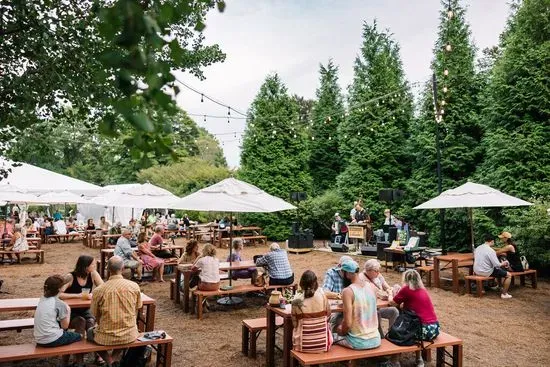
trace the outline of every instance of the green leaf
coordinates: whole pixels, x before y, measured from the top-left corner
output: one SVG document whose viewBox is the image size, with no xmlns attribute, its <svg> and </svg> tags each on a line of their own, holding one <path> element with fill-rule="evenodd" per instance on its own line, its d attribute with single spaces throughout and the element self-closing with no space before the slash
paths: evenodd
<svg viewBox="0 0 550 367">
<path fill-rule="evenodd" d="M 147 115 L 143 114 L 145 113 L 138 112 L 133 114 L 129 117 L 130 122 L 137 128 L 140 130 L 148 132 L 153 132 L 154 130 L 154 125 Z"/>
<path fill-rule="evenodd" d="M 217 4 L 218 11 L 223 13 L 225 9 L 226 5 L 225 1 L 218 1 Z"/>
</svg>

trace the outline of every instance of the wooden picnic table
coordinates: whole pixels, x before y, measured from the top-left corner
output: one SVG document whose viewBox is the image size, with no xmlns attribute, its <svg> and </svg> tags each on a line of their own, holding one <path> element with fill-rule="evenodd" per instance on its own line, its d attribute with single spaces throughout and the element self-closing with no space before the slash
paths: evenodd
<svg viewBox="0 0 550 367">
<path fill-rule="evenodd" d="M 262 235 L 262 228 L 255 226 L 236 226 L 232 227 L 234 235 L 234 237 L 238 237 L 244 240 L 248 237 L 252 237 Z M 227 227 L 222 229 L 218 227 L 213 229 L 213 234 L 211 237 L 211 243 L 213 244 L 218 241 L 220 248 L 222 245 L 222 234 L 231 232 L 229 227 Z M 250 235 L 245 234 L 242 232 L 254 232 L 254 231 L 259 233 Z M 236 233 L 242 233 L 239 235 Z"/>
<path fill-rule="evenodd" d="M 434 287 L 441 288 L 440 275 L 441 270 L 448 268 L 449 264 L 451 265 L 452 273 L 452 289 L 454 293 L 459 293 L 459 267 L 467 267 L 472 269 L 474 256 L 473 253 L 450 253 L 446 255 L 435 256 L 433 261 L 434 271 Z M 441 266 L 443 262 L 443 268 Z"/>
<path fill-rule="evenodd" d="M 141 296 L 142 302 L 145 309 L 145 318 L 140 310 L 138 314 L 138 325 L 141 331 L 153 331 L 156 311 L 156 300 L 142 293 Z M 40 298 L 25 298 L 21 299 L 0 299 L 0 312 L 34 311 L 38 304 Z M 68 304 L 71 309 L 91 308 L 91 299 L 81 299 L 71 298 L 63 301 Z"/>
<path fill-rule="evenodd" d="M 103 234 L 102 236 L 102 240 L 101 249 L 106 249 L 107 247 L 107 245 L 108 239 L 115 238 L 117 239 L 123 235 L 119 234 Z"/>
<path fill-rule="evenodd" d="M 102 279 L 104 279 L 106 275 L 105 273 L 106 263 L 109 258 L 113 256 L 115 250 L 111 248 L 109 249 L 100 249 L 100 264 L 99 273 Z M 185 249 L 185 245 L 164 245 L 159 247 L 159 249 L 163 249 L 170 250 L 173 254 L 176 258 L 175 251 L 178 249 L 180 258 Z M 136 247 L 132 249 L 137 252 L 138 248 Z"/>
<path fill-rule="evenodd" d="M 190 280 L 192 273 L 191 268 L 192 264 L 183 264 L 189 268 L 185 270 L 181 270 L 180 266 L 176 266 L 175 291 L 175 303 L 178 304 L 180 303 L 180 293 L 181 289 L 180 284 L 180 279 L 183 275 L 183 304 L 184 312 L 187 313 L 189 312 L 189 308 Z M 238 270 L 251 268 L 256 266 L 253 260 L 247 260 L 246 261 L 234 262 L 220 262 L 220 271 Z"/>
<path fill-rule="evenodd" d="M 283 366 L 286 367 L 290 366 L 291 359 L 290 357 L 293 346 L 292 341 L 292 336 L 293 328 L 291 314 L 291 305 L 287 304 L 284 309 L 277 306 L 272 306 L 269 304 L 266 305 L 267 320 L 266 339 L 266 366 L 272 367 L 275 366 L 275 333 L 277 328 L 276 325 L 276 317 L 279 316 L 283 318 L 283 341 L 282 345 L 283 353 Z M 331 307 L 331 312 L 343 312 L 343 301 L 329 300 Z M 377 299 L 377 308 L 389 307 L 389 302 L 383 300 Z"/>
<path fill-rule="evenodd" d="M 218 224 L 214 223 L 209 223 L 205 224 L 200 224 L 190 225 L 187 230 L 187 239 L 191 239 L 195 237 L 197 233 L 197 230 L 204 229 L 206 229 L 211 238 L 212 238 L 213 234 L 213 229 L 218 227 Z"/>
</svg>

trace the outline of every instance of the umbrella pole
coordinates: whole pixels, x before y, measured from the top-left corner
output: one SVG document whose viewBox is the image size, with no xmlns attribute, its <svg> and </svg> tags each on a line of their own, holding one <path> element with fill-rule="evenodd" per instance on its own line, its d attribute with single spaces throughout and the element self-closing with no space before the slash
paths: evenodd
<svg viewBox="0 0 550 367">
<path fill-rule="evenodd" d="M 474 252 L 475 248 L 474 230 L 473 225 L 473 210 L 472 208 L 468 208 L 468 213 L 470 225 L 471 244 L 472 252 Z"/>
<path fill-rule="evenodd" d="M 232 297 L 230 294 L 228 297 L 224 297 L 219 299 L 216 303 L 223 305 L 234 305 L 242 303 L 243 299 L 239 297 Z M 230 235 L 229 238 L 229 255 L 230 265 L 232 262 L 232 253 L 233 231 L 233 216 L 230 212 L 230 224 L 229 231 Z M 232 272 L 230 268 L 228 272 L 229 278 L 229 286 L 232 287 Z M 220 243 L 224 243 L 220 239 Z M 220 235 L 221 237 L 221 232 Z"/>
</svg>

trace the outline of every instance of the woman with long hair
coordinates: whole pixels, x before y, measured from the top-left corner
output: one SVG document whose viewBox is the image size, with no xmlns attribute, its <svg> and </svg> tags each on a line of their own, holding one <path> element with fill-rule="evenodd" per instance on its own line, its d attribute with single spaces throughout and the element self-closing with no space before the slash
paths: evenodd
<svg viewBox="0 0 550 367">
<path fill-rule="evenodd" d="M 193 268 L 198 270 L 200 269 L 199 277 L 200 281 L 198 285 L 198 289 L 207 291 L 212 290 L 219 290 L 220 285 L 219 261 L 216 257 L 216 249 L 212 244 L 207 244 L 203 249 L 202 256 L 194 264 Z"/>
<path fill-rule="evenodd" d="M 233 248 L 232 255 L 227 257 L 227 262 L 239 262 L 244 260 L 242 256 L 243 248 L 243 241 L 240 239 L 234 239 L 232 244 Z M 249 279 L 249 278 L 254 280 L 256 277 L 257 271 L 256 267 L 251 267 L 251 268 L 232 271 L 231 274 L 233 280 L 242 279 Z"/>
<path fill-rule="evenodd" d="M 143 262 L 143 269 L 146 271 L 152 271 L 154 275 L 156 272 L 158 275 L 156 279 L 160 282 L 164 282 L 163 276 L 164 272 L 164 260 L 155 256 L 152 252 L 150 248 L 150 244 L 147 240 L 146 232 L 143 232 L 138 235 L 138 252 L 140 257 Z M 153 280 L 155 280 L 155 276 L 153 276 Z"/>
</svg>

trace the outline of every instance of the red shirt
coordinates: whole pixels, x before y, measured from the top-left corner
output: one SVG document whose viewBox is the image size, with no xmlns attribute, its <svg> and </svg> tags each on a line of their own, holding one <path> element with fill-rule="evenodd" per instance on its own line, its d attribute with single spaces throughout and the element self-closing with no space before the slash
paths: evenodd
<svg viewBox="0 0 550 367">
<path fill-rule="evenodd" d="M 404 307 L 415 312 L 418 316 L 423 324 L 431 324 L 438 321 L 433 305 L 427 290 L 423 288 L 412 290 L 406 285 L 401 288 L 401 289 L 395 296 L 393 299 L 395 303 L 399 304 L 404 303 Z"/>
<path fill-rule="evenodd" d="M 150 240 L 149 243 L 151 246 L 157 247 L 155 246 L 159 246 L 164 243 L 162 236 L 158 234 L 154 234 Z"/>
</svg>

